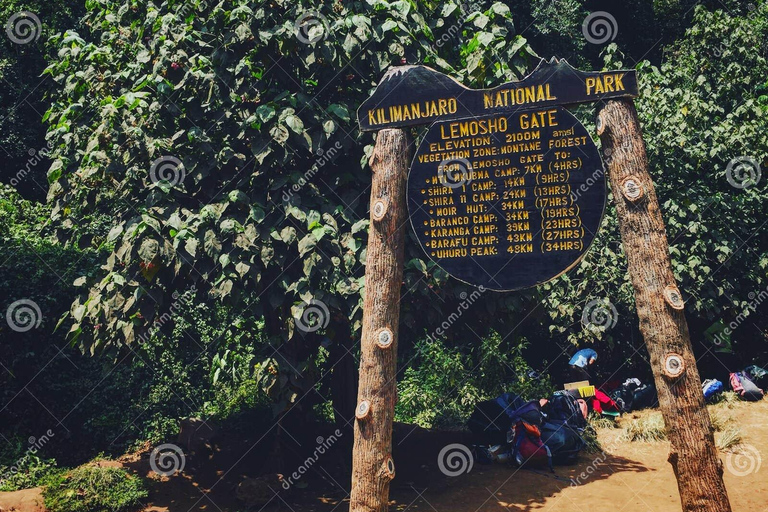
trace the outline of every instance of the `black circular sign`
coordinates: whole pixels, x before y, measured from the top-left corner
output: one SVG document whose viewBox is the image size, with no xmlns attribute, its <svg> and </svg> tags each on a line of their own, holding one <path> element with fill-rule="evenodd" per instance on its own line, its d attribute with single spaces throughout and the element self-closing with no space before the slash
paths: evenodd
<svg viewBox="0 0 768 512">
<path fill-rule="evenodd" d="M 604 167 L 599 152 L 584 126 L 565 108 L 552 108 L 434 123 L 429 129 L 416 152 L 408 177 L 408 209 L 413 229 L 426 254 L 453 277 L 474 285 L 498 291 L 515 290 L 533 286 L 555 278 L 579 262 L 593 240 L 600 224 L 606 200 Z"/>
</svg>

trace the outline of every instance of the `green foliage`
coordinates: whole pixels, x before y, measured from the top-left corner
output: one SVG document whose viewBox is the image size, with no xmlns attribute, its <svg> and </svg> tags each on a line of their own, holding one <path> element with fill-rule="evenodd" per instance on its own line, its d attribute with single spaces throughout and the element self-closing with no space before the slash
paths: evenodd
<svg viewBox="0 0 768 512">
<path fill-rule="evenodd" d="M 141 479 L 130 474 L 122 468 L 90 466 L 84 466 L 75 469 L 66 475 L 60 476 L 43 490 L 43 495 L 46 508 L 52 512 L 102 512 L 106 510 L 117 512 L 127 511 L 138 505 L 148 494 Z"/>
<path fill-rule="evenodd" d="M 64 463 L 79 462 L 101 451 L 118 454 L 147 442 L 160 442 L 176 435 L 180 418 L 195 416 L 211 417 L 222 420 L 253 410 L 270 419 L 267 390 L 278 379 L 288 379 L 293 371 L 287 363 L 271 363 L 272 374 L 254 362 L 257 355 L 266 360 L 261 351 L 274 352 L 259 333 L 264 327 L 247 312 L 195 301 L 193 290 L 178 290 L 172 317 L 162 317 L 135 348 L 132 357 L 115 360 L 84 358 L 67 346 L 65 327 L 53 333 L 55 324 L 76 292 L 72 282 L 77 275 L 95 271 L 98 255 L 96 250 L 80 250 L 55 243 L 43 227 L 49 211 L 45 206 L 23 199 L 9 187 L 0 188 L 0 258 L 4 262 L 0 280 L 3 315 L 10 303 L 22 299 L 33 300 L 40 310 L 40 326 L 25 332 L 12 331 L 4 320 L 0 325 L 0 363 L 4 369 L 0 374 L 0 394 L 6 419 L 0 426 L 0 434 L 7 439 L 25 439 L 41 435 L 40 429 L 53 428 L 57 435 L 38 453 L 21 461 L 23 468 L 6 483 L 12 487 L 31 485 L 47 475 L 52 466 L 51 454 Z M 22 451 L 2 454 L 0 464 L 6 467 L 17 466 L 26 447 L 18 447 Z M 58 442 L 64 435 L 51 421 L 50 414 L 67 419 L 69 434 L 67 443 Z"/>
<path fill-rule="evenodd" d="M 227 335 L 230 324 L 237 324 L 239 315 L 232 315 L 229 310 L 189 302 L 178 309 L 172 323 L 167 324 L 167 330 L 159 330 L 135 348 L 132 358 L 118 365 L 100 363 L 103 369 L 96 375 L 97 383 L 82 379 L 73 383 L 64 396 L 74 395 L 90 385 L 95 389 L 78 407 L 75 417 L 82 417 L 82 431 L 92 439 L 91 452 L 106 450 L 113 453 L 136 447 L 146 441 L 154 443 L 173 438 L 178 432 L 178 423 L 181 418 L 199 416 L 223 420 L 248 410 L 264 410 L 269 403 L 264 387 L 255 379 L 253 367 L 247 364 L 228 369 L 227 377 L 212 383 L 211 376 L 217 366 L 219 346 L 226 345 L 230 359 L 248 361 L 260 347 L 238 342 Z"/>
<path fill-rule="evenodd" d="M 56 463 L 54 459 L 40 457 L 37 453 L 37 449 L 28 445 L 27 439 L 15 438 L 4 443 L 0 450 L 0 491 L 12 491 L 46 485 L 62 471 L 56 467 Z"/>
<path fill-rule="evenodd" d="M 11 186 L 0 185 L 0 259 L 3 263 L 3 271 L 0 275 L 0 296 L 10 303 L 17 299 L 33 299 L 42 311 L 41 328 L 53 329 L 56 319 L 62 314 L 61 303 L 73 295 L 72 279 L 93 266 L 96 256 L 92 251 L 81 252 L 75 248 L 60 245 L 46 233 L 45 223 L 49 210 L 44 205 L 23 199 Z M 38 331 L 26 333 L 7 332 L 8 341 L 24 338 L 29 341 Z M 8 329 L 7 325 L 3 323 L 0 329 Z"/>
<path fill-rule="evenodd" d="M 594 412 L 589 415 L 588 421 L 593 429 L 604 429 L 619 428 L 619 425 L 614 417 L 606 416 Z"/>
<path fill-rule="evenodd" d="M 672 48 L 670 61 L 659 69 L 645 69 L 641 101 L 637 106 L 646 132 L 651 134 L 647 143 L 650 162 L 665 217 L 675 277 L 687 293 L 687 312 L 710 321 L 722 317 L 727 323 L 747 309 L 752 297 L 768 284 L 768 243 L 760 233 L 764 225 L 764 209 L 768 193 L 768 180 L 762 179 L 757 185 L 741 189 L 728 182 L 744 183 L 738 172 L 728 173 L 729 162 L 744 155 L 764 169 L 768 163 L 767 104 L 761 101 L 768 73 L 768 4 L 762 1 L 756 9 L 740 16 L 697 8 L 693 26 L 680 43 Z"/>
<path fill-rule="evenodd" d="M 5 0 L 0 5 L 0 18 L 4 28 L 0 42 L 0 149 L 0 182 L 12 183 L 24 192 L 26 197 L 45 198 L 47 187 L 45 172 L 49 163 L 46 158 L 40 158 L 39 151 L 46 148 L 45 131 L 40 114 L 48 108 L 44 98 L 52 83 L 40 76 L 46 65 L 46 42 L 49 35 L 75 27 L 78 18 L 84 13 L 84 2 L 73 2 L 65 0 L 42 1 L 38 0 Z M 25 44 L 14 43 L 7 35 L 6 26 L 11 17 L 22 11 L 29 11 L 37 16 L 40 24 L 27 33 L 20 29 L 14 33 L 24 39 L 28 37 L 32 40 Z M 31 150 L 36 151 L 35 155 L 29 155 Z"/>
<path fill-rule="evenodd" d="M 196 415 L 231 418 L 255 411 L 263 418 L 283 412 L 310 388 L 325 358 L 318 337 L 296 333 L 295 320 L 305 303 L 315 298 L 350 321 L 353 333 L 359 332 L 366 252 L 368 168 L 372 135 L 358 133 L 354 111 L 391 64 L 425 63 L 477 88 L 524 76 L 537 61 L 522 35 L 529 35 L 543 55 L 557 54 L 586 69 L 602 48 L 585 44 L 580 29 L 587 7 L 582 0 L 486 2 L 342 1 L 203 1 L 90 0 L 82 25 L 71 20 L 79 5 L 5 2 L 5 18 L 22 7 L 40 13 L 47 35 L 64 27 L 78 28 L 53 38 L 54 51 L 46 76 L 53 89 L 46 120 L 54 160 L 49 173 L 52 212 L 4 189 L 0 193 L 0 297 L 35 300 L 43 313 L 40 327 L 25 333 L 12 332 L 1 322 L 0 363 L 11 372 L 0 372 L 0 396 L 12 421 L 2 424 L 3 436 L 26 438 L 51 418 L 35 401 L 13 400 L 25 387 L 56 415 L 74 423 L 72 445 L 113 452 L 175 435 L 178 418 Z M 756 313 L 752 297 L 768 285 L 768 247 L 762 224 L 766 197 L 768 77 L 766 2 L 726 1 L 724 10 L 713 0 L 692 11 L 693 0 L 632 1 L 624 7 L 616 43 L 605 50 L 607 67 L 630 66 L 660 40 L 652 62 L 639 64 L 642 94 L 636 102 L 667 227 L 674 272 L 685 295 L 693 339 L 717 319 L 731 320 L 745 315 L 761 329 L 767 316 Z M 532 340 L 524 354 L 531 360 L 553 359 L 556 343 L 597 342 L 601 361 L 624 371 L 647 369 L 615 214 L 610 199 L 603 227 L 585 260 L 573 271 L 537 289 L 515 294 L 484 294 L 442 339 L 408 344 L 441 323 L 468 289 L 428 262 L 409 233 L 401 315 L 400 350 L 403 366 L 396 417 L 430 427 L 461 424 L 475 402 L 511 390 L 533 399 L 551 392 L 550 380 L 529 378 L 521 340 Z M 42 149 L 37 113 L 12 106 L 37 83 L 44 51 L 43 41 L 23 48 L 0 43 L 1 146 L 26 162 L 29 148 Z M 731 158 L 747 155 L 762 165 L 764 177 L 757 186 L 739 190 L 728 183 L 726 171 Z M 608 299 L 616 308 L 616 326 L 585 330 L 581 314 L 593 299 Z M 319 40 L 305 45 L 296 35 L 295 21 L 319 13 L 321 23 L 304 34 Z M 44 477 L 51 463 L 43 456 L 30 460 L 25 485 Z M 174 176 L 151 166 L 165 155 L 178 159 L 185 167 Z M 67 331 L 79 351 L 110 356 L 99 360 L 82 359 L 66 346 Z M 574 110 L 591 130 L 593 106 Z M 194 287 L 193 299 L 177 309 L 175 296 Z M 737 349 L 751 337 L 746 326 L 735 334 Z M 765 347 L 758 338 L 748 352 L 756 357 Z M 55 333 L 52 328 L 66 309 L 70 314 Z M 21 169 L 24 162 L 5 166 L 6 173 Z M 329 403 L 314 408 L 330 418 Z M 51 443 L 50 450 L 64 453 L 68 447 Z M 49 219 L 56 236 L 43 226 Z"/>
<path fill-rule="evenodd" d="M 586 44 L 586 40 L 581 33 L 581 26 L 588 12 L 583 5 L 583 1 L 577 0 L 535 0 L 526 3 L 530 5 L 533 24 L 533 30 L 539 37 L 535 38 L 537 43 L 546 45 L 548 51 L 541 54 L 567 58 L 574 66 L 588 64 L 588 60 L 583 54 Z"/>
<path fill-rule="evenodd" d="M 700 5 L 710 10 L 721 9 L 734 14 L 742 14 L 748 11 L 752 0 L 625 0 L 620 3 L 589 0 L 508 0 L 519 33 L 527 39 L 540 55 L 565 58 L 574 65 L 583 69 L 598 68 L 602 65 L 601 53 L 612 40 L 625 55 L 629 66 L 648 60 L 656 65 L 661 62 L 667 48 L 680 38 L 693 22 L 694 7 Z M 596 12 L 607 12 L 615 21 L 610 21 L 611 28 L 607 35 L 608 41 L 598 44 L 589 43 L 585 38 L 583 25 L 588 15 Z"/>
<path fill-rule="evenodd" d="M 547 397 L 555 390 L 547 375 L 539 376 L 533 373 L 521 354 L 527 344 L 522 340 L 504 340 L 497 332 L 493 332 L 468 354 L 446 346 L 439 340 L 425 339 L 416 344 L 416 358 L 410 361 L 398 384 L 398 399 L 395 412 L 396 420 L 412 422 L 428 428 L 439 427 L 455 427 L 463 424 L 477 402 L 497 396 L 504 392 L 512 391 L 528 399 Z"/>
<path fill-rule="evenodd" d="M 253 365 L 248 362 L 264 345 L 243 334 L 245 325 L 253 321 L 246 313 L 214 305 L 198 304 L 182 291 L 172 318 L 165 317 L 150 330 L 144 343 L 136 346 L 132 359 L 113 360 L 84 358 L 68 347 L 65 339 L 66 327 L 53 332 L 56 322 L 76 293 L 72 283 L 74 277 L 97 269 L 98 251 L 61 246 L 49 237 L 41 226 L 47 215 L 45 207 L 23 199 L 12 189 L 0 188 L 0 257 L 4 263 L 0 279 L 3 315 L 12 302 L 23 299 L 32 300 L 40 309 L 40 325 L 25 332 L 12 331 L 4 320 L 0 325 L 0 363 L 4 369 L 0 374 L 0 398 L 6 420 L 0 426 L 0 433 L 6 440 L 41 435 L 40 429 L 53 428 L 57 435 L 34 456 L 24 460 L 24 470 L 8 481 L 11 486 L 28 485 L 45 475 L 52 463 L 48 458 L 51 454 L 64 463 L 79 462 L 100 451 L 119 454 L 146 441 L 156 442 L 176 436 L 179 418 L 201 416 L 225 419 L 248 410 L 264 410 L 267 400 L 264 382 L 257 382 Z M 50 414 L 67 419 L 68 442 L 59 442 L 64 433 L 52 422 Z M 0 465 L 11 467 L 22 457 L 23 452 L 0 456 Z M 225 375 L 212 383 L 213 363 L 226 370 Z"/>
<path fill-rule="evenodd" d="M 768 4 L 762 2 L 758 9 L 743 16 L 732 16 L 722 11 L 709 12 L 700 8 L 696 9 L 695 24 L 673 50 L 674 60 L 659 69 L 648 70 L 643 87 L 644 101 L 638 105 L 647 131 L 654 134 L 648 142 L 648 150 L 665 216 L 675 276 L 688 293 L 687 308 L 689 312 L 713 320 L 723 316 L 727 322 L 744 311 L 754 294 L 768 284 L 768 246 L 764 236 L 757 236 L 762 229 L 768 187 L 764 178 L 756 186 L 740 189 L 729 183 L 728 163 L 743 154 L 765 169 L 768 162 L 767 105 L 759 100 L 768 72 Z M 729 178 L 738 184 L 744 180 L 735 173 Z"/>
<path fill-rule="evenodd" d="M 764 172 L 768 162 L 767 108 L 762 99 L 768 73 L 768 4 L 762 1 L 754 11 L 745 10 L 742 16 L 697 7 L 692 26 L 677 44 L 667 49 L 668 59 L 659 69 L 646 63 L 639 65 L 641 94 L 636 103 L 645 138 L 651 170 L 666 226 L 674 274 L 686 300 L 686 309 L 694 341 L 715 321 L 722 317 L 727 324 L 740 315 L 755 313 L 754 296 L 768 285 L 768 242 L 764 234 L 764 210 L 768 195 L 768 183 Z M 567 275 L 542 287 L 547 292 L 543 299 L 552 320 L 551 329 L 575 344 L 587 340 L 604 340 L 617 358 L 635 366 L 638 352 L 646 354 L 637 331 L 633 292 L 626 270 L 626 260 L 621 247 L 615 211 L 610 200 L 601 232 L 583 263 Z M 616 327 L 594 331 L 582 328 L 581 317 L 587 303 L 592 299 L 609 299 L 616 308 Z M 763 179 L 755 186 L 742 189 L 729 184 L 727 171 L 730 160 L 745 155 L 763 168 Z M 751 328 L 734 333 L 751 358 L 763 352 L 762 340 L 754 337 Z M 606 51 L 606 67 L 615 69 L 624 66 L 615 44 Z"/>
<path fill-rule="evenodd" d="M 19 240 L 27 242 L 33 242 L 39 239 L 32 230 L 45 224 L 48 213 L 47 209 L 41 204 L 22 199 L 13 187 L 6 185 L 0 185 L 0 238 L 2 244 L 11 244 Z"/>
<path fill-rule="evenodd" d="M 72 305 L 72 335 L 87 352 L 114 352 L 132 344 L 166 307 L 172 291 L 192 281 L 213 298 L 236 302 L 248 295 L 261 297 L 250 306 L 256 315 L 277 316 L 277 324 L 268 324 L 269 334 L 290 339 L 303 303 L 318 299 L 350 318 L 359 330 L 365 254 L 366 203 L 360 194 L 369 181 L 361 162 L 370 151 L 370 137 L 357 131 L 354 111 L 387 68 L 404 60 L 430 64 L 477 88 L 522 76 L 535 61 L 523 38 L 515 36 L 510 10 L 499 2 L 465 13 L 457 2 L 439 3 L 374 0 L 365 3 L 255 2 L 169 2 L 157 5 L 144 1 L 90 1 L 83 23 L 94 33 L 90 38 L 71 31 L 56 39 L 59 55 L 46 71 L 61 86 L 46 116 L 55 150 L 49 176 L 54 204 L 52 218 L 67 237 L 78 231 L 79 219 L 96 211 L 114 216 L 115 226 L 96 241 L 114 249 L 101 270 L 85 279 L 86 293 Z M 182 162 L 175 175 L 152 181 L 152 164 L 167 154 Z M 308 36 L 319 40 L 304 45 L 293 24 L 308 15 L 322 21 Z M 421 260 L 420 269 L 433 268 Z"/>
</svg>

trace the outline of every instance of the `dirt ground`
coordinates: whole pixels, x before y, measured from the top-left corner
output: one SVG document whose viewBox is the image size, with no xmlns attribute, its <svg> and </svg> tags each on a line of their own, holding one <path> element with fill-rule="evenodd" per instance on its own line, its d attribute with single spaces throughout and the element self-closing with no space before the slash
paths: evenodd
<svg viewBox="0 0 768 512">
<path fill-rule="evenodd" d="M 668 442 L 626 442 L 619 438 L 624 429 L 612 428 L 598 429 L 598 437 L 606 453 L 584 453 L 577 465 L 556 467 L 555 475 L 497 465 L 487 466 L 475 464 L 470 472 L 454 477 L 444 476 L 437 467 L 437 453 L 449 443 L 468 443 L 467 434 L 458 432 L 432 432 L 412 426 L 396 425 L 394 458 L 397 466 L 391 492 L 391 511 L 439 512 L 522 511 L 615 512 L 645 510 L 677 512 L 681 510 L 674 475 L 667 460 Z M 207 511 L 238 512 L 247 510 L 236 498 L 238 485 L 254 465 L 252 443 L 245 442 L 219 449 L 208 462 L 192 461 L 183 472 L 171 477 L 159 477 L 150 470 L 148 452 L 126 456 L 119 463 L 150 480 L 150 497 L 142 512 L 198 512 Z M 725 469 L 725 482 L 735 512 L 752 512 L 764 510 L 768 494 L 768 460 L 764 465 L 760 455 L 768 448 L 768 403 L 767 399 L 760 402 L 716 406 L 722 416 L 733 418 L 743 434 L 742 444 L 733 451 L 721 453 Z M 265 484 L 264 505 L 255 506 L 251 510 L 311 512 L 347 511 L 348 505 L 350 435 L 345 435 L 288 490 L 270 491 Z M 41 512 L 39 490 L 31 489 L 12 493 L 0 493 L 0 511 Z M 620 424 L 655 412 L 642 411 L 620 418 Z M 289 476 L 295 468 L 283 467 L 280 472 Z M 257 457 L 259 466 L 265 467 L 263 457 Z"/>
</svg>

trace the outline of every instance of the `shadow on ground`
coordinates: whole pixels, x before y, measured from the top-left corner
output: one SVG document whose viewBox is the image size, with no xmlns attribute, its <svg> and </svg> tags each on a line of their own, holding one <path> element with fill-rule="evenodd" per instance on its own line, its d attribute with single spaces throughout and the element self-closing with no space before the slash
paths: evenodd
<svg viewBox="0 0 768 512">
<path fill-rule="evenodd" d="M 131 471 L 149 479 L 150 495 L 145 512 L 171 511 L 175 512 L 220 510 L 225 512 L 245 510 L 238 496 L 238 486 L 247 480 L 253 501 L 250 510 L 339 511 L 348 509 L 351 467 L 352 433 L 345 431 L 327 451 L 310 464 L 305 461 L 312 456 L 319 436 L 326 440 L 334 431 L 315 426 L 304 434 L 281 434 L 280 450 L 275 449 L 275 432 L 256 440 L 224 434 L 217 441 L 215 451 L 202 461 L 191 456 L 183 472 L 171 477 L 158 477 L 150 468 L 148 450 L 122 462 Z M 438 455 L 445 446 L 455 443 L 471 445 L 470 433 L 431 431 L 410 425 L 397 424 L 394 431 L 393 458 L 396 463 L 396 476 L 391 485 L 390 510 L 466 510 L 470 511 L 507 509 L 523 511 L 539 509 L 546 500 L 572 485 L 571 478 L 584 486 L 619 473 L 650 471 L 640 463 L 618 456 L 584 453 L 576 465 L 555 467 L 555 472 L 526 470 L 504 465 L 474 465 L 470 472 L 454 477 L 445 476 L 438 466 Z M 287 491 L 273 476 L 278 472 L 293 481 Z M 297 471 L 303 466 L 307 470 L 301 474 Z"/>
</svg>

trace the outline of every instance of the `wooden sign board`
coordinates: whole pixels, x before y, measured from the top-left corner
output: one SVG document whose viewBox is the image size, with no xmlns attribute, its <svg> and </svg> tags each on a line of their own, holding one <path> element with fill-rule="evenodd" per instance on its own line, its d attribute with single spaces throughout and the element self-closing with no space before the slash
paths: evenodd
<svg viewBox="0 0 768 512">
<path fill-rule="evenodd" d="M 633 71 L 580 72 L 563 61 L 544 62 L 526 79 L 487 90 L 470 90 L 447 76 L 420 65 L 390 69 L 358 113 L 361 130 L 369 131 L 432 123 L 413 160 L 407 185 L 404 174 L 410 148 L 408 132 L 401 129 L 384 130 L 377 138 L 372 159 L 371 226 L 369 236 L 358 402 L 372 408 L 372 413 L 356 417 L 350 511 L 387 509 L 389 484 L 396 473 L 391 453 L 397 355 L 397 337 L 384 347 L 372 341 L 384 329 L 397 334 L 404 245 L 401 204 L 405 193 L 412 225 L 422 249 L 446 271 L 467 282 L 497 290 L 513 290 L 545 282 L 574 266 L 583 256 L 599 226 L 606 200 L 603 163 L 587 131 L 562 105 L 637 97 L 637 75 Z M 608 152 L 627 151 L 627 158 L 609 161 L 619 226 L 627 252 L 628 269 L 633 282 L 641 330 L 649 352 L 665 421 L 678 427 L 670 430 L 671 458 L 684 510 L 699 510 L 705 502 L 707 511 L 731 512 L 704 400 L 684 312 L 684 305 L 671 268 L 664 226 L 649 170 L 635 106 L 630 101 L 607 101 L 598 114 L 598 131 Z M 578 388 L 580 397 L 593 393 L 591 386 Z M 645 287 L 649 281 L 666 286 L 661 294 L 658 286 Z"/>
<path fill-rule="evenodd" d="M 553 58 L 549 61 L 541 60 L 537 68 L 529 75 L 520 81 L 507 83 L 491 89 L 479 90 L 469 89 L 451 77 L 425 66 L 403 66 L 388 74 L 378 85 L 374 92 L 358 109 L 358 120 L 362 132 L 398 127 L 429 124 L 434 122 L 517 112 L 521 110 L 538 110 L 557 105 L 569 105 L 623 97 L 634 97 L 638 95 L 637 77 L 635 70 L 625 70 L 602 72 L 586 72 L 575 69 L 566 61 Z"/>
<path fill-rule="evenodd" d="M 505 291 L 527 288 L 553 279 L 576 265 L 584 255 L 597 233 L 606 203 L 606 190 L 603 163 L 596 147 L 584 126 L 565 108 L 554 106 L 548 108 L 434 123 L 429 129 L 414 157 L 408 179 L 407 201 L 411 222 L 417 238 L 427 255 L 449 274 L 462 281 L 492 290 Z"/>
</svg>

